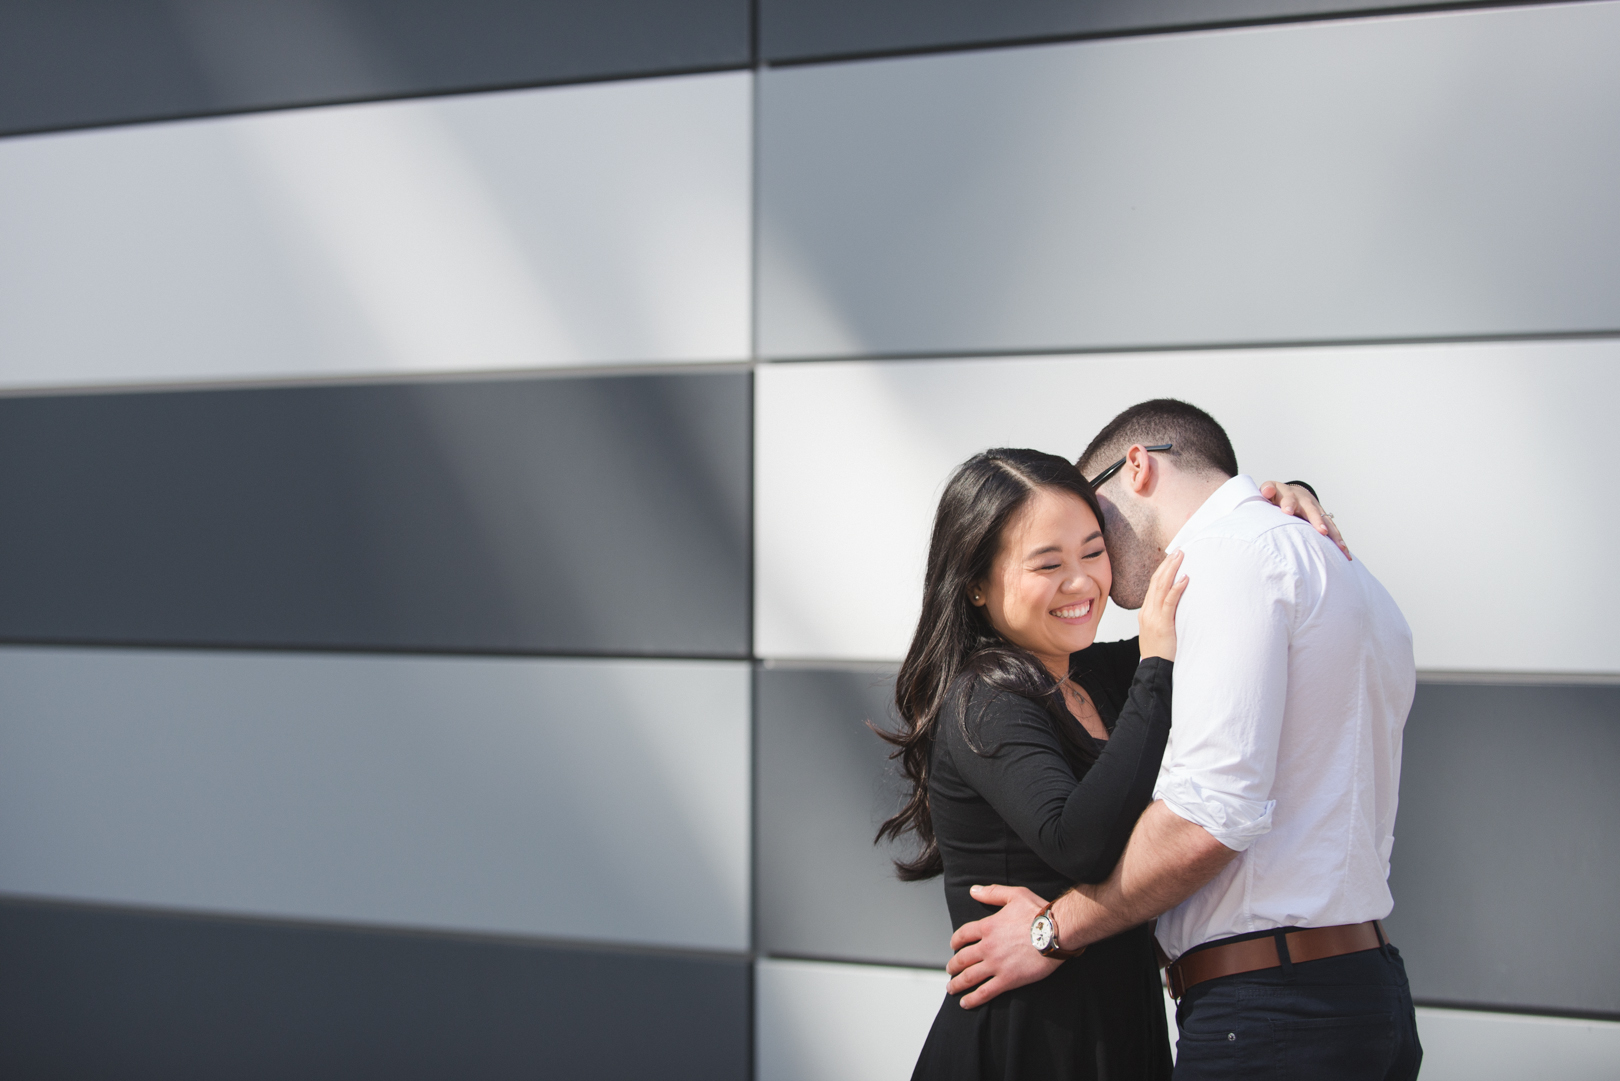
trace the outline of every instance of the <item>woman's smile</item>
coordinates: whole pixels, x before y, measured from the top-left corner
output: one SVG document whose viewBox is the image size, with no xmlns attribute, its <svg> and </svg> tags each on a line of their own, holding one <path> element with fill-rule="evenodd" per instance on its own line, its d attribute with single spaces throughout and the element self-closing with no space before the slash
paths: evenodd
<svg viewBox="0 0 1620 1081">
<path fill-rule="evenodd" d="M 1082 601 L 1051 610 L 1050 614 L 1070 625 L 1082 625 L 1091 619 L 1094 606 L 1094 599 L 1088 598 Z"/>
</svg>

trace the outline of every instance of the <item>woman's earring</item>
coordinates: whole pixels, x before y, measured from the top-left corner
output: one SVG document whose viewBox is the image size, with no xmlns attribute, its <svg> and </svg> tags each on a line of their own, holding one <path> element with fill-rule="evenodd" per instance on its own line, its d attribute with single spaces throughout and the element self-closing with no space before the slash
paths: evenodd
<svg viewBox="0 0 1620 1081">
<path fill-rule="evenodd" d="M 978 604 L 982 601 L 979 593 L 973 594 L 971 599 L 974 604 Z"/>
</svg>

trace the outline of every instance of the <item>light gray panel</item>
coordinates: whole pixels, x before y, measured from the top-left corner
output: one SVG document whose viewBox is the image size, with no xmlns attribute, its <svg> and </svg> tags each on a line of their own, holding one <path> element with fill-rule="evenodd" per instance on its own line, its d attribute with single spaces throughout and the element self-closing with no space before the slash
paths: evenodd
<svg viewBox="0 0 1620 1081">
<path fill-rule="evenodd" d="M 731 950 L 748 948 L 749 670 L 741 663 L 388 658 L 7 648 L 0 651 L 0 893 L 298 918 Z"/>
<path fill-rule="evenodd" d="M 757 1081 L 892 1081 L 909 1075 L 944 997 L 944 972 L 861 965 L 766 959 L 756 965 L 755 1045 Z"/>
<path fill-rule="evenodd" d="M 890 748 L 873 734 L 866 722 L 893 729 L 893 673 L 867 668 L 765 668 L 757 673 L 757 949 L 771 954 L 941 966 L 949 959 L 951 928 L 940 879 L 904 884 L 893 875 L 893 845 L 873 846 L 877 826 L 899 808 L 903 785 L 887 755 Z"/>
<path fill-rule="evenodd" d="M 72 1078 L 76 1081 L 268 1081 L 370 1078 L 583 1081 L 743 1081 L 748 1075 L 751 975 L 746 958 L 577 947 L 427 934 L 409 934 L 0 900 L 0 1075 L 12 1078 Z"/>
<path fill-rule="evenodd" d="M 1391 881 L 1396 904 L 1387 928 L 1406 959 L 1414 997 L 1428 1003 L 1516 1007 L 1620 1017 L 1620 936 L 1613 918 L 1613 898 L 1620 894 L 1620 840 L 1613 829 L 1620 816 L 1620 686 L 1543 686 L 1420 684 L 1405 735 L 1401 790 Z"/>
<path fill-rule="evenodd" d="M 192 381 L 742 359 L 749 349 L 750 77 L 747 72 L 325 108 L 0 140 L 0 386 Z"/>
<path fill-rule="evenodd" d="M 1579 3 L 1206 32 L 766 71 L 761 88 L 759 343 L 764 356 L 787 357 L 1520 334 L 1620 329 L 1620 211 L 1611 180 L 1620 170 L 1620 3 Z"/>
<path fill-rule="evenodd" d="M 1620 576 L 1606 572 L 1620 525 L 1620 502 L 1593 496 L 1613 489 L 1612 470 L 1602 454 L 1547 455 L 1579 433 L 1609 431 L 1620 396 L 1620 339 L 1604 339 L 939 360 L 841 361 L 764 365 L 756 375 L 755 653 L 760 657 L 899 661 L 916 623 L 929 531 L 940 490 L 954 467 L 986 446 L 1032 446 L 1074 459 L 1113 415 L 1136 402 L 1170 395 L 1210 410 L 1228 429 L 1242 470 L 1260 480 L 1302 477 L 1317 486 L 1356 554 L 1390 590 L 1411 624 L 1420 669 L 1620 673 L 1620 637 L 1613 633 L 1613 612 L 1620 607 Z M 1505 608 L 1497 583 L 1506 568 L 1526 566 L 1527 553 L 1557 553 L 1534 557 L 1534 587 Z M 1105 639 L 1133 635 L 1134 618 L 1109 605 L 1098 633 Z"/>
<path fill-rule="evenodd" d="M 1620 1022 L 1418 1007 L 1416 1012 L 1419 1034 L 1424 1050 L 1422 1081 L 1522 1081 L 1551 1074 L 1561 1081 L 1611 1081 L 1620 1074 Z"/>
<path fill-rule="evenodd" d="M 1427 0 L 1150 0 L 1001 0 L 993 4 L 972 0 L 760 0 L 760 50 L 765 60 L 775 62 L 1032 40 L 1315 17 L 1398 8 L 1406 10 L 1450 5 Z"/>
<path fill-rule="evenodd" d="M 593 0 L 588 4 L 556 0 L 0 0 L 0 132 L 28 131 L 329 102 L 747 65 L 750 51 L 750 15 L 747 0 Z"/>
</svg>

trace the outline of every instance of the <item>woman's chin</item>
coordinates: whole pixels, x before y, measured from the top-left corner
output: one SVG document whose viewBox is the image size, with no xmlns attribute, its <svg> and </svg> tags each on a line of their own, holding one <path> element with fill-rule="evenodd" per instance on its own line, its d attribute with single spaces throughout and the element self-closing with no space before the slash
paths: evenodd
<svg viewBox="0 0 1620 1081">
<path fill-rule="evenodd" d="M 1066 625 L 1064 632 L 1057 637 L 1064 643 L 1065 651 L 1071 653 L 1080 651 L 1089 647 L 1094 643 L 1097 631 L 1097 621 L 1093 618 L 1088 618 L 1083 625 Z"/>
</svg>

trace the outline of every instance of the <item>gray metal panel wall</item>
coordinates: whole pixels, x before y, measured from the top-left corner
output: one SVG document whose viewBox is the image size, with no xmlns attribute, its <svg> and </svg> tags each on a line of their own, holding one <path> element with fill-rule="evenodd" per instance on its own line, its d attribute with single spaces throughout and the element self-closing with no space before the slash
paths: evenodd
<svg viewBox="0 0 1620 1081">
<path fill-rule="evenodd" d="M 1612 781 L 1620 755 L 1620 687 L 1426 683 L 1421 686 L 1406 731 L 1402 788 L 1391 884 L 1397 900 L 1389 931 L 1406 958 L 1415 996 L 1424 1001 L 1584 1014 L 1620 1014 L 1613 973 L 1620 970 L 1620 947 L 1601 899 L 1620 893 L 1620 848 L 1609 825 L 1620 818 L 1620 790 Z M 870 844 L 876 823 L 898 806 L 899 783 L 865 720 L 889 724 L 892 678 L 870 665 L 765 668 L 757 675 L 757 949 L 767 954 L 937 966 L 947 957 L 948 922 L 938 880 L 908 885 L 892 879 L 884 853 Z"/>
<path fill-rule="evenodd" d="M 557 0 L 210 0 L 3 0 L 0 4 L 0 134 L 430 93 L 747 66 L 750 59 L 750 17 L 748 0 L 594 0 L 586 4 Z"/>
<path fill-rule="evenodd" d="M 1317 17 L 1392 9 L 1409 10 L 1431 7 L 1456 7 L 1457 3 L 1359 0 L 1086 0 L 1005 0 L 993 4 L 960 0 L 760 0 L 760 52 L 766 61 L 788 61 L 1034 40 Z"/>
<path fill-rule="evenodd" d="M 586 366 L 746 360 L 750 350 L 751 75 L 726 73 L 383 102 L 0 139 L 0 386 L 63 387 L 507 371 Z"/>
<path fill-rule="evenodd" d="M 949 956 L 950 922 L 939 880 L 907 884 L 896 879 L 890 859 L 895 847 L 872 844 L 878 825 L 898 808 L 903 786 L 887 756 L 890 748 L 875 736 L 865 722 L 892 729 L 893 672 L 871 668 L 766 668 L 756 673 L 756 807 L 756 948 L 764 953 L 790 957 L 839 958 L 942 967 Z"/>
<path fill-rule="evenodd" d="M 1620 1016 L 1620 937 L 1614 930 L 1614 898 L 1620 895 L 1620 783 L 1620 686 L 1535 686 L 1422 684 L 1405 733 L 1402 781 L 1391 880 L 1397 904 L 1387 926 L 1406 959 L 1415 997 L 1428 1001 Z"/>
<path fill-rule="evenodd" d="M 892 1081 L 910 1076 L 919 1050 L 942 1003 L 947 978 L 942 968 L 924 969 L 767 958 L 757 961 L 755 983 L 756 1081 Z"/>
<path fill-rule="evenodd" d="M 739 952 L 748 948 L 750 672 L 738 662 L 352 656 L 12 647 L 0 650 L 0 893 L 214 912 Z"/>
<path fill-rule="evenodd" d="M 737 657 L 748 653 L 748 505 L 750 377 L 741 371 L 664 375 L 0 399 L 0 639 L 16 642 L 122 643 Z"/>
<path fill-rule="evenodd" d="M 15 1078 L 71 1077 L 81 1081 L 349 1079 L 546 1078 L 561 1081 L 741 1081 L 748 1077 L 750 971 L 746 959 L 673 954 L 658 955 L 321 927 L 180 918 L 156 914 L 0 901 L 0 1074 Z"/>
<path fill-rule="evenodd" d="M 1352 549 L 1393 593 L 1414 630 L 1418 666 L 1426 669 L 1620 673 L 1620 639 L 1610 631 L 1620 600 L 1620 576 L 1590 573 L 1609 559 L 1608 539 L 1620 532 L 1620 503 L 1588 495 L 1613 488 L 1612 472 L 1603 456 L 1575 456 L 1549 478 L 1544 460 L 1527 448 L 1561 445 L 1569 431 L 1607 431 L 1620 397 L 1620 339 L 1580 340 L 969 359 L 771 364 L 757 372 L 755 649 L 762 657 L 881 660 L 903 657 L 919 610 L 923 563 L 940 486 L 960 462 L 987 446 L 1036 446 L 1073 458 L 1113 415 L 1134 403 L 1168 395 L 1196 403 L 1227 425 L 1242 469 L 1259 480 L 1303 477 L 1317 486 L 1346 529 Z M 1496 506 L 1505 490 L 1514 492 L 1514 508 L 1471 544 L 1456 545 L 1456 522 L 1434 514 L 1426 486 L 1385 482 L 1408 472 L 1412 461 L 1430 462 L 1459 506 Z M 1527 551 L 1541 551 L 1555 522 L 1560 558 L 1538 564 L 1537 601 L 1506 623 L 1496 593 L 1478 588 Z M 1134 635 L 1135 616 L 1109 605 L 1098 632 L 1106 639 Z M 1436 574 L 1436 554 L 1443 552 L 1447 573 Z"/>
<path fill-rule="evenodd" d="M 1620 225 L 1609 179 L 1620 172 L 1620 3 L 1584 3 L 1204 32 L 764 71 L 760 84 L 759 349 L 769 358 L 1536 334 L 1620 329 Z"/>
</svg>

